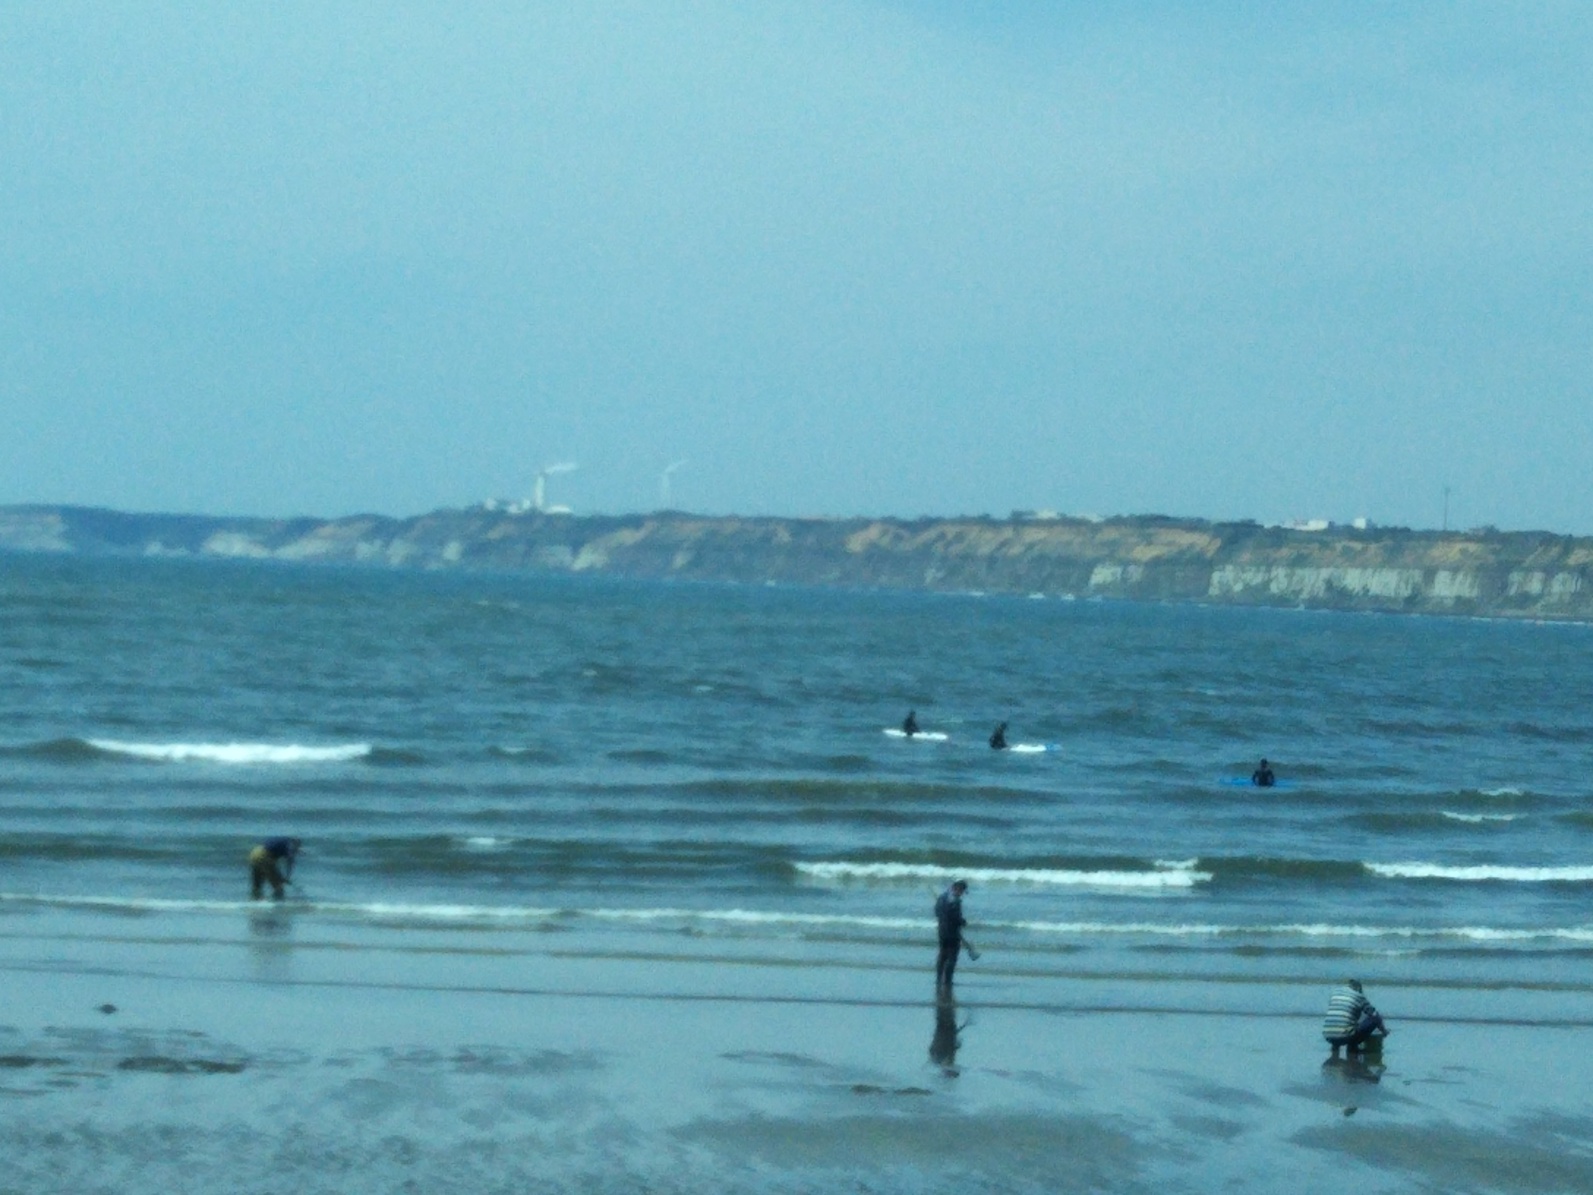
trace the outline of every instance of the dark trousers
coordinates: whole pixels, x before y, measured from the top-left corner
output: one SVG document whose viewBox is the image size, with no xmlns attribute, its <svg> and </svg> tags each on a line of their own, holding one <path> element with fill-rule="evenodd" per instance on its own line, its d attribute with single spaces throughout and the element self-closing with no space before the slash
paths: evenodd
<svg viewBox="0 0 1593 1195">
<path fill-rule="evenodd" d="M 1375 1033 L 1387 1031 L 1382 1017 L 1375 1011 L 1364 1012 L 1351 1034 L 1341 1037 L 1328 1039 L 1330 1046 L 1336 1051 L 1341 1046 L 1353 1051 L 1363 1045 Z"/>
<path fill-rule="evenodd" d="M 936 967 L 936 983 L 938 988 L 948 988 L 952 985 L 954 973 L 961 949 L 961 936 L 948 939 L 940 938 Z"/>
</svg>

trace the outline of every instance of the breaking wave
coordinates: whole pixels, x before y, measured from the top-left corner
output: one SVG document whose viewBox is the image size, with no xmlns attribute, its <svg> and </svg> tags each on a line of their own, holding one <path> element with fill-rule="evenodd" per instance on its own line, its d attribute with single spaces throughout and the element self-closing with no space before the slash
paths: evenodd
<svg viewBox="0 0 1593 1195">
<path fill-rule="evenodd" d="M 359 743 L 326 746 L 282 745 L 259 743 L 143 743 L 91 738 L 86 745 L 95 751 L 110 755 L 157 762 L 185 762 L 196 761 L 236 765 L 338 762 L 364 758 L 372 754 L 371 744 Z"/>
<path fill-rule="evenodd" d="M 799 874 L 813 881 L 836 883 L 871 883 L 947 882 L 958 878 L 972 883 L 1041 886 L 1133 888 L 1158 890 L 1191 888 L 1213 878 L 1209 872 L 1195 870 L 1196 860 L 1177 862 L 1157 862 L 1151 870 L 1100 869 L 955 867 L 933 864 L 903 863 L 806 862 L 793 865 Z"/>
<path fill-rule="evenodd" d="M 1449 866 L 1423 862 L 1369 863 L 1363 864 L 1370 873 L 1386 878 L 1411 879 L 1432 879 L 1465 882 L 1581 883 L 1593 881 L 1593 866 L 1528 867 L 1492 865 Z"/>
</svg>

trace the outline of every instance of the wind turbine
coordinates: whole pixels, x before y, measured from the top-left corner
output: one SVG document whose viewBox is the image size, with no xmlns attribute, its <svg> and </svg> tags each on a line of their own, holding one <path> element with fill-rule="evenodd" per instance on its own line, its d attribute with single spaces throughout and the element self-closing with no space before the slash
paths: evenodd
<svg viewBox="0 0 1593 1195">
<path fill-rule="evenodd" d="M 672 473 L 687 463 L 687 460 L 679 460 L 667 466 L 660 475 L 660 510 L 667 510 L 671 509 L 671 498 L 670 483 Z"/>
<path fill-rule="evenodd" d="M 545 487 L 546 479 L 550 476 L 569 473 L 575 471 L 578 467 L 577 463 L 569 462 L 548 465 L 538 472 L 535 479 L 532 504 L 534 510 L 540 513 L 548 511 L 545 501 Z"/>
</svg>

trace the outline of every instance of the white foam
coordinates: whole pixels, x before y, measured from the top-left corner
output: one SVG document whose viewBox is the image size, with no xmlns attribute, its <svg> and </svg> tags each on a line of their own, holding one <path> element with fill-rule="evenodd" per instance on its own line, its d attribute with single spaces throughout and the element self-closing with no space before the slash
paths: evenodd
<svg viewBox="0 0 1593 1195">
<path fill-rule="evenodd" d="M 558 908 L 518 906 L 290 901 L 282 903 L 0 893 L 0 903 L 137 913 L 257 913 L 277 910 L 379 921 L 494 922 L 501 925 L 576 918 L 617 923 L 689 922 L 753 927 L 846 928 L 919 934 L 933 928 L 934 919 L 733 909 L 641 908 Z M 981 932 L 1012 931 L 1048 935 L 1091 936 L 1145 935 L 1175 938 L 1248 938 L 1271 937 L 1343 940 L 1422 942 L 1464 941 L 1501 944 L 1552 941 L 1593 943 L 1593 926 L 1503 928 L 1484 926 L 1418 926 L 1311 923 L 1232 925 L 1208 923 L 996 921 L 980 919 Z"/>
<path fill-rule="evenodd" d="M 919 731 L 909 737 L 902 728 L 886 728 L 882 733 L 895 738 L 920 740 L 932 742 L 946 742 L 949 737 L 947 733 L 935 731 Z"/>
<path fill-rule="evenodd" d="M 1509 822 L 1517 819 L 1521 815 L 1511 814 L 1467 814 L 1445 810 L 1440 812 L 1444 818 L 1468 824 L 1499 823 Z"/>
<path fill-rule="evenodd" d="M 1007 751 L 1017 754 L 1033 754 L 1044 753 L 1050 749 L 1046 744 L 1017 743 L 1008 745 Z"/>
<path fill-rule="evenodd" d="M 1483 791 L 1481 795 L 1492 798 L 1515 798 L 1525 795 L 1522 789 L 1515 787 L 1502 787 Z"/>
<path fill-rule="evenodd" d="M 1487 943 L 1554 941 L 1593 943 L 1593 927 L 1547 927 L 1524 929 L 1506 929 L 1482 926 L 1423 927 L 1316 924 L 1239 925 L 1079 922 L 1019 922 L 1001 926 L 1045 934 L 1105 936 L 1120 935 L 1151 935 L 1167 937 L 1245 938 L 1264 937 L 1299 937 L 1319 939 L 1434 941 L 1460 940 Z"/>
<path fill-rule="evenodd" d="M 1363 863 L 1364 867 L 1373 874 L 1387 878 L 1420 879 L 1437 879 L 1472 882 L 1495 881 L 1540 883 L 1547 882 L 1593 882 L 1593 866 L 1531 867 L 1518 867 L 1494 865 L 1451 866 L 1420 862 L 1383 863 Z"/>
<path fill-rule="evenodd" d="M 323 746 L 282 745 L 251 743 L 141 743 L 95 739 L 88 743 L 97 750 L 147 760 L 166 762 L 200 761 L 229 764 L 285 764 L 346 761 L 370 755 L 371 745 L 364 743 Z"/>
<path fill-rule="evenodd" d="M 971 868 L 953 868 L 929 864 L 823 862 L 795 864 L 798 873 L 815 880 L 831 882 L 878 882 L 895 883 L 925 881 L 944 882 L 959 878 L 975 883 L 1044 886 L 1086 886 L 1153 889 L 1187 888 L 1212 879 L 1211 873 L 1195 871 L 1192 866 L 1162 865 L 1151 871 Z"/>
<path fill-rule="evenodd" d="M 467 850 L 487 852 L 501 851 L 509 848 L 516 840 L 512 838 L 502 838 L 490 836 L 472 836 L 454 839 Z"/>
</svg>

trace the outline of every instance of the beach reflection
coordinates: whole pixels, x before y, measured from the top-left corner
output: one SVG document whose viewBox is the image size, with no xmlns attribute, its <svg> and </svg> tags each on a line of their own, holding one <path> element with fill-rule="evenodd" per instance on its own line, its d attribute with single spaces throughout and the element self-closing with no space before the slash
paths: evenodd
<svg viewBox="0 0 1593 1195">
<path fill-rule="evenodd" d="M 929 1059 L 942 1068 L 942 1073 L 948 1077 L 957 1077 L 960 1072 L 956 1065 L 956 1056 L 961 1044 L 960 1033 L 968 1025 L 966 1020 L 960 1025 L 957 1020 L 958 1008 L 954 997 L 949 994 L 940 995 L 935 1004 L 935 1028 L 929 1048 Z"/>
<path fill-rule="evenodd" d="M 1323 1062 L 1324 1076 L 1348 1083 L 1379 1083 L 1386 1068 L 1379 1056 L 1368 1057 L 1352 1054 L 1342 1057 L 1330 1057 Z"/>
<path fill-rule="evenodd" d="M 277 904 L 250 909 L 248 917 L 250 953 L 257 979 L 268 982 L 280 982 L 289 978 L 292 947 L 292 917 Z"/>
</svg>

